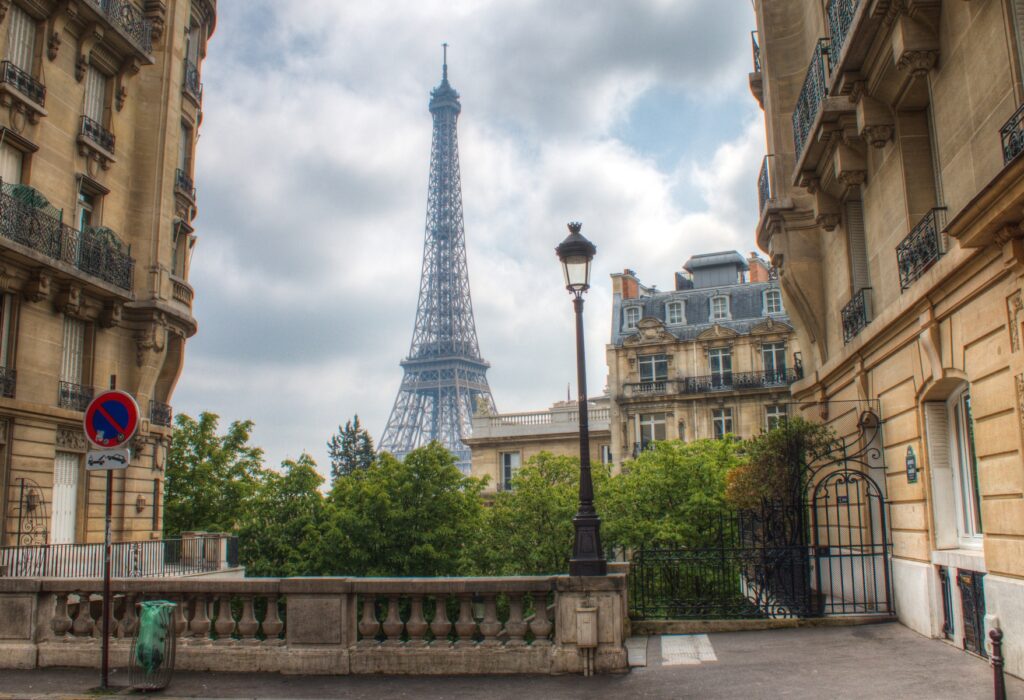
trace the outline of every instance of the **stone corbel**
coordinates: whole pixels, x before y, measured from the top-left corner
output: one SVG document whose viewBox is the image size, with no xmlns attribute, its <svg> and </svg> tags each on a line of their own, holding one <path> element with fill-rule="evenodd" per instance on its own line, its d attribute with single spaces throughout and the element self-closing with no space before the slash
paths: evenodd
<svg viewBox="0 0 1024 700">
<path fill-rule="evenodd" d="M 68 285 L 59 291 L 55 299 L 54 304 L 57 311 L 66 315 L 76 318 L 80 318 L 82 310 L 82 291 L 80 287 L 73 285 Z"/>
<path fill-rule="evenodd" d="M 48 297 L 51 290 L 51 279 L 50 275 L 42 271 L 36 270 L 28 281 L 23 290 L 23 294 L 25 299 L 31 302 L 38 302 L 42 301 Z"/>
<path fill-rule="evenodd" d="M 0 0 L 0 22 L 3 21 L 11 5 L 11 0 Z"/>
<path fill-rule="evenodd" d="M 91 55 L 94 46 L 102 40 L 104 35 L 104 30 L 99 24 L 93 23 L 88 26 L 83 33 L 79 43 L 78 53 L 75 63 L 75 75 L 76 81 L 80 82 L 84 79 Z"/>
<path fill-rule="evenodd" d="M 154 44 L 158 43 L 162 38 L 165 28 L 167 7 L 164 0 L 145 0 L 144 11 L 146 18 L 150 21 L 152 30 L 151 36 Z"/>
<path fill-rule="evenodd" d="M 937 36 L 931 29 L 915 19 L 903 14 L 895 20 L 891 41 L 893 61 L 901 71 L 908 71 L 914 76 L 926 75 L 936 65 L 939 54 L 939 44 Z"/>
<path fill-rule="evenodd" d="M 50 61 L 56 60 L 63 40 L 63 33 L 68 23 L 78 17 L 78 6 L 76 0 L 66 0 L 57 6 L 50 15 L 47 24 L 47 56 Z"/>
<path fill-rule="evenodd" d="M 816 189 L 814 193 L 814 203 L 815 219 L 816 223 L 826 231 L 830 232 L 835 230 L 839 226 L 841 219 L 839 205 L 838 201 L 832 196 L 820 189 Z"/>
<path fill-rule="evenodd" d="M 866 165 L 864 156 L 861 152 L 844 144 L 839 144 L 834 153 L 832 163 L 836 181 L 844 185 L 846 190 L 863 184 L 866 179 Z"/>
<path fill-rule="evenodd" d="M 14 291 L 15 277 L 7 267 L 3 265 L 0 265 L 0 291 L 6 292 L 10 292 Z"/>
<path fill-rule="evenodd" d="M 109 328 L 117 326 L 122 322 L 123 316 L 123 306 L 121 302 L 115 301 L 105 304 L 99 316 L 99 324 L 104 328 Z"/>
<path fill-rule="evenodd" d="M 857 119 L 857 128 L 863 140 L 875 148 L 882 148 L 893 138 L 895 121 L 892 113 L 888 106 L 868 95 L 864 94 L 857 103 L 856 115 Z"/>
<path fill-rule="evenodd" d="M 1011 296 L 1006 299 L 1008 326 L 1011 352 L 1019 352 L 1021 348 L 1021 339 L 1022 317 L 1024 314 L 1024 298 L 1022 298 L 1022 292 L 1018 289 Z"/>
<path fill-rule="evenodd" d="M 140 64 L 135 58 L 130 58 L 125 60 L 116 76 L 115 83 L 115 105 L 118 112 L 122 110 L 126 100 L 128 92 L 126 85 L 127 80 L 138 73 L 140 69 Z"/>
<path fill-rule="evenodd" d="M 161 313 L 151 323 L 146 331 L 142 331 L 136 335 L 136 358 L 137 366 L 142 367 L 145 361 L 145 356 L 146 352 L 161 353 L 166 346 L 168 330 L 166 320 Z"/>
</svg>

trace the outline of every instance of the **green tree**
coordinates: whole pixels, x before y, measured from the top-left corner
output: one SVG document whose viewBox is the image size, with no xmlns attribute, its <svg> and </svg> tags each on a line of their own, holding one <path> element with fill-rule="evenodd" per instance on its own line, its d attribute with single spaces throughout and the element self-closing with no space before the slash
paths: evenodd
<svg viewBox="0 0 1024 700">
<path fill-rule="evenodd" d="M 340 476 L 348 475 L 357 470 L 368 468 L 375 460 L 375 453 L 371 436 L 360 424 L 359 418 L 356 414 L 352 421 L 347 421 L 344 427 L 339 425 L 338 432 L 331 437 L 327 444 L 332 483 Z"/>
<path fill-rule="evenodd" d="M 164 534 L 172 536 L 188 530 L 232 531 L 242 519 L 262 475 L 262 449 L 248 445 L 253 424 L 249 421 L 233 421 L 224 435 L 218 434 L 219 416 L 204 411 L 196 420 L 185 414 L 177 414 L 165 471 Z"/>
<path fill-rule="evenodd" d="M 329 496 L 330 506 L 319 568 L 323 574 L 362 576 L 438 576 L 463 575 L 475 571 L 477 551 L 475 544 L 481 536 L 482 504 L 479 496 L 484 484 L 480 480 L 463 476 L 457 467 L 455 457 L 440 444 L 434 443 L 410 452 L 402 462 L 387 453 L 381 453 L 372 465 L 336 479 Z"/>
<path fill-rule="evenodd" d="M 572 517 L 578 510 L 579 459 L 543 452 L 530 458 L 512 479 L 512 490 L 496 493 L 493 505 L 486 513 L 486 530 L 483 549 L 482 562 L 489 575 L 540 575 L 566 572 L 572 551 L 574 532 Z M 596 490 L 601 490 L 608 477 L 607 468 L 602 465 L 592 465 L 592 475 Z"/>
<path fill-rule="evenodd" d="M 281 464 L 281 472 L 266 470 L 243 516 L 238 529 L 241 562 L 248 576 L 307 576 L 319 573 L 317 566 L 327 511 L 325 499 L 318 489 L 324 480 L 316 470 L 316 464 L 308 454 L 304 453 L 296 460 L 287 460 Z"/>
<path fill-rule="evenodd" d="M 655 545 L 697 546 L 702 542 L 707 530 L 717 517 L 728 510 L 725 500 L 728 473 L 741 463 L 742 443 L 726 440 L 701 440 L 685 443 L 677 441 L 656 442 L 636 459 L 625 464 L 621 473 L 609 480 L 601 494 L 601 515 L 605 523 L 602 535 L 605 544 L 635 548 Z"/>
</svg>

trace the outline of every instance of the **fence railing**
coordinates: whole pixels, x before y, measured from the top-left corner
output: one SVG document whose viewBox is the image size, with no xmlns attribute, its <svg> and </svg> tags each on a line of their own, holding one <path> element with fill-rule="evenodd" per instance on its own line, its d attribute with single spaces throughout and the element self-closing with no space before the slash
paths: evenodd
<svg viewBox="0 0 1024 700">
<path fill-rule="evenodd" d="M 70 410 L 84 412 L 93 398 L 94 391 L 92 387 L 65 381 L 58 381 L 58 407 Z"/>
<path fill-rule="evenodd" d="M 844 337 L 844 343 L 848 343 L 866 327 L 871 319 L 870 294 L 871 288 L 864 288 L 855 293 L 842 310 L 841 314 Z"/>
<path fill-rule="evenodd" d="M 203 87 L 200 78 L 199 70 L 197 65 L 187 58 L 184 58 L 184 89 L 196 100 L 201 102 L 202 98 Z"/>
<path fill-rule="evenodd" d="M 5 60 L 0 65 L 0 81 L 11 85 L 41 107 L 45 105 L 46 87 L 27 72 L 18 67 L 9 60 Z"/>
<path fill-rule="evenodd" d="M 802 378 L 802 369 L 790 368 L 780 368 L 773 370 L 742 372 L 729 371 L 679 379 L 624 384 L 624 393 L 626 398 L 634 398 L 649 395 L 690 394 L 750 389 L 758 389 L 767 387 L 786 386 Z"/>
<path fill-rule="evenodd" d="M 945 252 L 942 230 L 944 223 L 945 208 L 937 208 L 929 211 L 896 248 L 897 259 L 901 291 L 908 289 L 914 281 L 923 275 Z"/>
<path fill-rule="evenodd" d="M 827 11 L 829 25 L 831 57 L 834 63 L 838 63 L 840 58 L 855 16 L 860 0 L 829 0 Z"/>
<path fill-rule="evenodd" d="M 111 557 L 111 575 L 116 578 L 157 577 L 178 576 L 216 571 L 226 568 L 223 539 L 237 543 L 237 538 L 204 537 L 113 543 Z M 103 577 L 104 545 L 100 543 L 82 544 L 56 544 L 0 548 L 0 571 L 6 571 L 6 577 L 34 577 L 82 578 Z"/>
<path fill-rule="evenodd" d="M 152 53 L 152 23 L 147 19 L 140 8 L 130 0 L 90 0 L 91 4 L 98 7 L 103 13 L 111 24 L 116 27 L 129 37 L 142 51 L 148 54 Z"/>
<path fill-rule="evenodd" d="M 82 115 L 80 133 L 81 135 L 90 139 L 102 148 L 110 153 L 114 153 L 115 143 L 115 137 L 113 133 L 98 122 L 85 115 Z"/>
<path fill-rule="evenodd" d="M 773 194 L 771 190 L 770 167 L 770 160 L 773 156 L 770 154 L 764 157 L 759 173 L 758 178 L 759 213 L 764 211 L 765 207 L 769 200 L 773 198 Z"/>
<path fill-rule="evenodd" d="M 815 46 L 799 96 L 792 115 L 792 122 L 796 157 L 799 160 L 804 150 L 812 127 L 821 109 L 821 105 L 827 94 L 827 82 L 830 71 L 828 60 L 830 52 L 828 38 L 820 38 Z"/>
<path fill-rule="evenodd" d="M 1004 165 L 1008 164 L 1018 156 L 1024 149 L 1024 105 L 1022 105 L 1003 126 L 1000 131 L 1004 161 Z"/>
</svg>

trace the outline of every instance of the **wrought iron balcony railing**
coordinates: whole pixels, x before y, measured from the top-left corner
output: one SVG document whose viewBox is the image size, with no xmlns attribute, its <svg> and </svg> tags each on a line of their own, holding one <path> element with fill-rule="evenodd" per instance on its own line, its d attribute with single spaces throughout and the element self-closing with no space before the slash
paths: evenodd
<svg viewBox="0 0 1024 700">
<path fill-rule="evenodd" d="M 149 410 L 150 421 L 155 425 L 170 427 L 172 424 L 173 413 L 171 405 L 151 400 Z"/>
<path fill-rule="evenodd" d="M 98 7 L 107 18 L 109 22 L 129 37 L 143 51 L 147 54 L 152 53 L 152 23 L 145 16 L 142 10 L 131 0 L 90 0 L 91 4 Z"/>
<path fill-rule="evenodd" d="M 201 82 L 199 70 L 197 65 L 187 58 L 184 58 L 184 74 L 183 85 L 185 90 L 200 103 L 202 99 L 203 86 Z"/>
<path fill-rule="evenodd" d="M 186 171 L 180 168 L 175 171 L 175 188 L 185 194 L 193 203 L 196 199 L 196 189 L 192 179 Z"/>
<path fill-rule="evenodd" d="M 854 19 L 860 0 L 829 0 L 827 9 L 830 37 L 830 50 L 833 61 L 838 62 Z"/>
<path fill-rule="evenodd" d="M 751 40 L 754 72 L 759 74 L 762 70 L 760 46 L 759 45 L 757 30 L 751 30 Z"/>
<path fill-rule="evenodd" d="M 827 94 L 827 80 L 831 70 L 829 62 L 830 47 L 828 38 L 820 38 L 816 44 L 792 117 L 795 151 L 798 161 L 803 151 L 812 127 L 820 110 L 822 102 Z"/>
<path fill-rule="evenodd" d="M 656 396 L 676 394 L 680 395 L 786 386 L 802 378 L 802 368 L 777 368 L 779 369 L 750 372 L 724 372 L 673 380 L 661 380 L 648 382 L 628 383 L 624 385 L 624 398 L 641 398 L 647 396 Z"/>
<path fill-rule="evenodd" d="M 84 114 L 81 118 L 81 135 L 90 139 L 95 143 L 110 153 L 114 153 L 115 139 L 113 133 L 108 130 L 99 123 Z"/>
<path fill-rule="evenodd" d="M 35 195 L 40 203 L 46 201 L 31 188 L 0 183 L 0 236 L 30 248 L 50 258 L 64 262 L 86 273 L 122 289 L 131 290 L 133 281 L 134 261 L 108 229 L 94 228 L 78 231 L 62 223 L 58 217 L 61 212 L 48 205 L 44 208 L 32 203 Z"/>
<path fill-rule="evenodd" d="M 84 412 L 93 398 L 93 388 L 70 382 L 60 381 L 58 395 L 58 407 L 76 411 Z"/>
<path fill-rule="evenodd" d="M 46 93 L 46 87 L 26 72 L 7 59 L 0 64 L 0 81 L 11 85 L 40 106 L 44 106 Z"/>
<path fill-rule="evenodd" d="M 8 398 L 14 398 L 16 382 L 16 373 L 14 369 L 4 367 L 0 367 L 0 396 Z"/>
<path fill-rule="evenodd" d="M 850 342 L 871 321 L 870 295 L 871 288 L 864 288 L 855 293 L 851 299 L 843 308 L 841 314 L 844 338 L 844 343 Z"/>
<path fill-rule="evenodd" d="M 772 198 L 773 194 L 771 190 L 770 173 L 770 160 L 773 156 L 770 154 L 764 157 L 761 168 L 759 172 L 758 179 L 759 212 L 763 212 L 768 201 Z"/>
<path fill-rule="evenodd" d="M 1004 125 L 1000 131 L 1004 161 L 1004 165 L 1008 164 L 1018 156 L 1024 149 L 1024 105 L 1022 105 Z"/>
<path fill-rule="evenodd" d="M 945 208 L 937 208 L 929 211 L 896 248 L 898 268 L 901 288 L 901 292 L 909 288 L 913 282 L 923 275 L 945 252 L 942 231 Z"/>
</svg>

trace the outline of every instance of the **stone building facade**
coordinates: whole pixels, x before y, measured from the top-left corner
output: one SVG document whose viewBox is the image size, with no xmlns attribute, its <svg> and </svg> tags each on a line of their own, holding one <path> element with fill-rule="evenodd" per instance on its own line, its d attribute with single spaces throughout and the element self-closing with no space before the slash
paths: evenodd
<svg viewBox="0 0 1024 700">
<path fill-rule="evenodd" d="M 478 413 L 473 417 L 472 436 L 464 441 L 471 450 L 471 476 L 478 478 L 488 477 L 487 493 L 510 489 L 512 476 L 532 457 L 544 451 L 555 455 L 576 457 L 580 455 L 579 409 L 577 401 L 562 401 L 543 411 L 496 414 Z M 590 400 L 588 417 L 591 459 L 592 464 L 611 463 L 609 431 L 609 398 L 605 396 Z"/>
<path fill-rule="evenodd" d="M 642 285 L 632 270 L 612 275 L 613 299 L 611 342 L 607 347 L 608 385 L 612 400 L 610 422 L 612 456 L 616 464 L 631 458 L 652 441 L 670 439 L 688 440 L 736 435 L 750 438 L 784 418 L 789 410 L 789 387 L 800 371 L 800 351 L 774 272 L 756 255 L 747 260 L 731 251 L 693 256 L 676 275 L 674 291 L 663 291 Z"/>
<path fill-rule="evenodd" d="M 188 274 L 196 209 L 192 164 L 202 105 L 201 62 L 216 19 L 216 0 L 2 0 L 0 10 L 0 254 L 0 545 L 103 541 L 104 476 L 84 470 L 83 409 L 96 391 L 117 387 L 135 396 L 143 416 L 128 469 L 114 473 L 113 537 L 116 541 L 159 538 L 162 528 L 163 469 L 169 444 L 172 394 L 182 368 L 185 340 L 196 332 Z"/>
<path fill-rule="evenodd" d="M 917 631 L 984 655 L 988 629 L 998 624 L 1005 632 L 1008 670 L 1024 676 L 1024 465 L 1020 454 L 1024 424 L 1024 350 L 1022 344 L 1024 253 L 1024 158 L 1017 157 L 1022 147 L 1022 29 L 1024 6 L 1011 0 L 754 0 L 757 29 L 751 88 L 765 112 L 768 157 L 761 172 L 758 245 L 770 254 L 804 351 L 805 378 L 793 384 L 793 398 L 813 416 L 835 424 L 851 407 L 875 405 L 880 412 L 886 474 L 879 485 L 889 501 L 894 607 L 901 621 Z"/>
</svg>

